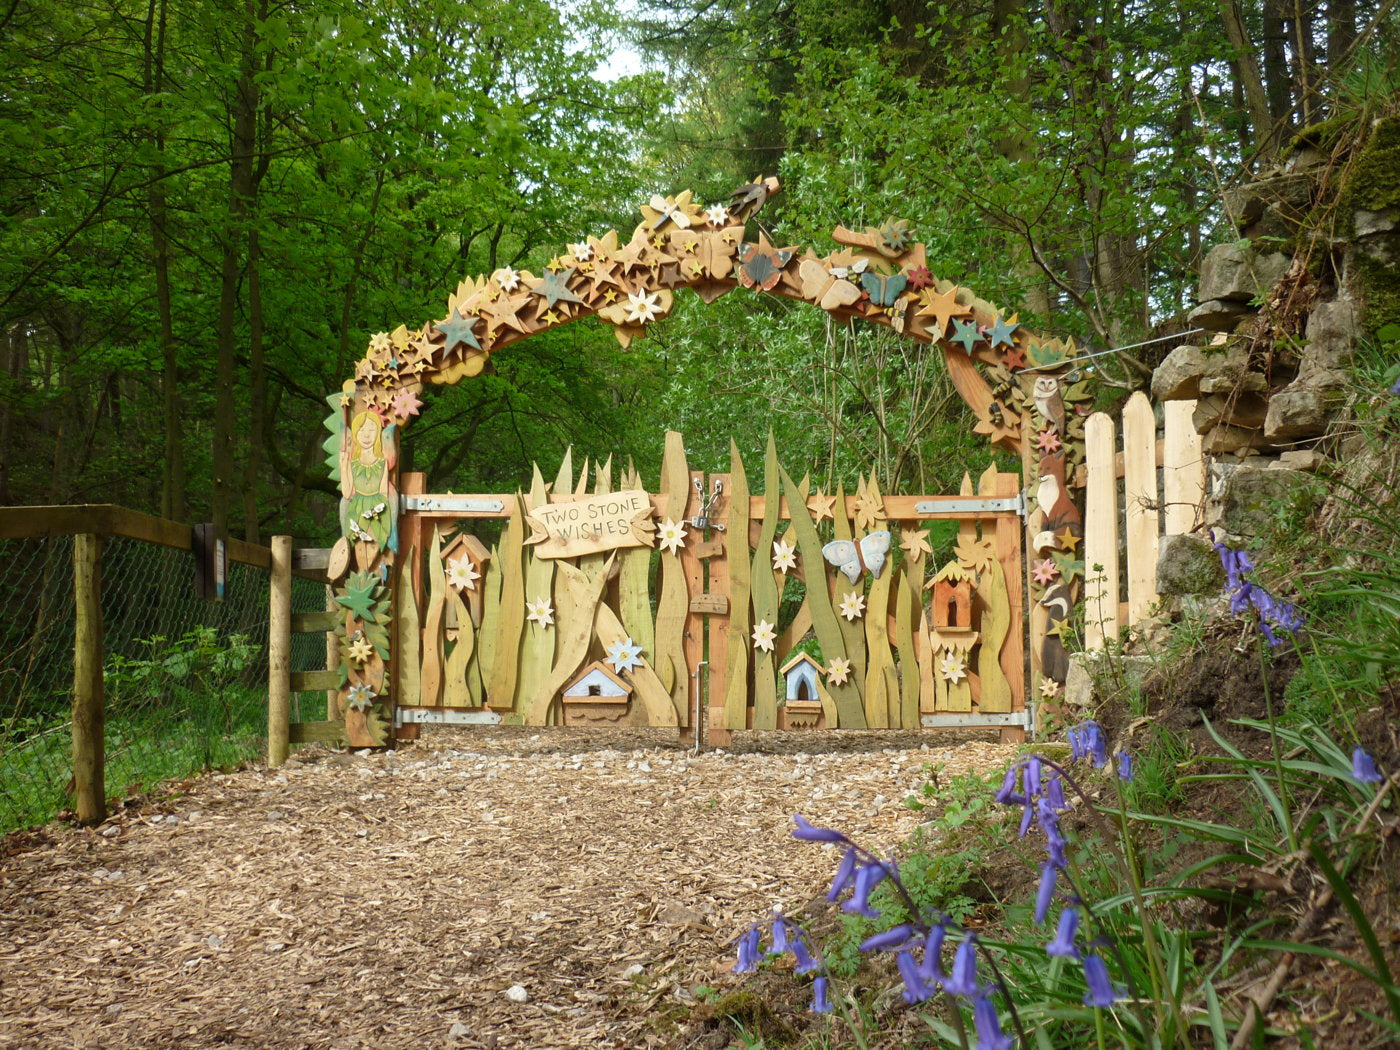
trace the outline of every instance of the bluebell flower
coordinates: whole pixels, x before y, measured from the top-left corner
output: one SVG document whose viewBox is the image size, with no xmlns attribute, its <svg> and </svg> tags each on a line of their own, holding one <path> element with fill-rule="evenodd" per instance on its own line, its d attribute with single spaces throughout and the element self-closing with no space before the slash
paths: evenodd
<svg viewBox="0 0 1400 1050">
<path fill-rule="evenodd" d="M 791 948 L 796 964 L 793 972 L 803 974 L 816 971 L 821 969 L 821 963 L 810 954 L 803 937 L 799 935 L 793 938 L 791 942 Z"/>
<path fill-rule="evenodd" d="M 814 999 L 809 1008 L 816 1013 L 830 1013 L 834 1008 L 828 997 L 828 978 L 822 976 L 816 978 L 813 985 Z"/>
<path fill-rule="evenodd" d="M 940 964 L 940 956 L 947 932 L 947 926 L 941 921 L 931 928 L 927 936 L 923 951 L 923 957 L 919 968 L 920 976 L 928 983 L 941 982 L 944 978 Z"/>
<path fill-rule="evenodd" d="M 1026 797 L 1015 790 L 1020 770 L 1020 764 L 1013 764 L 1007 770 L 1001 787 L 993 797 L 998 804 L 1017 804 L 1024 805 L 1027 801 Z"/>
<path fill-rule="evenodd" d="M 757 927 L 753 926 L 741 936 L 738 942 L 737 959 L 733 972 L 740 973 L 751 972 L 756 969 L 759 959 L 759 953 L 760 933 Z"/>
<path fill-rule="evenodd" d="M 1054 896 L 1058 871 L 1054 864 L 1047 861 L 1043 864 L 1036 898 L 1035 911 L 1035 922 L 1044 923 Z"/>
<path fill-rule="evenodd" d="M 1075 941 L 1079 920 L 1079 909 L 1070 904 L 1062 910 L 1058 923 L 1055 938 L 1044 947 L 1048 956 L 1078 958 L 1079 954 Z"/>
<path fill-rule="evenodd" d="M 1397 379 L 1395 383 L 1389 388 L 1389 392 L 1394 395 L 1400 396 L 1400 379 Z"/>
<path fill-rule="evenodd" d="M 861 943 L 859 947 L 860 951 L 876 951 L 902 948 L 918 933 L 914 926 L 907 924 L 901 924 L 881 933 L 875 934 Z"/>
<path fill-rule="evenodd" d="M 1032 755 L 1025 762 L 1024 782 L 1027 795 L 1033 797 L 1041 793 L 1042 785 L 1042 762 L 1038 756 Z"/>
<path fill-rule="evenodd" d="M 835 902 L 844 890 L 853 885 L 856 872 L 858 858 L 855 846 L 848 846 L 827 895 L 828 902 Z"/>
<path fill-rule="evenodd" d="M 771 936 L 772 942 L 768 950 L 769 955 L 781 955 L 789 950 L 788 926 L 781 913 L 776 913 L 771 928 Z"/>
<path fill-rule="evenodd" d="M 1118 770 L 1118 774 L 1121 780 L 1125 782 L 1132 783 L 1134 776 L 1132 756 L 1127 752 L 1119 752 L 1117 757 L 1119 766 Z"/>
<path fill-rule="evenodd" d="M 859 867 L 855 875 L 854 890 L 851 897 L 841 906 L 843 910 L 852 914 L 859 914 L 868 918 L 878 918 L 880 914 L 878 910 L 871 908 L 868 902 L 868 894 L 886 877 L 886 870 L 882 864 L 874 863 Z"/>
<path fill-rule="evenodd" d="M 925 982 L 911 952 L 902 949 L 897 956 L 897 965 L 904 984 L 903 998 L 907 1004 L 913 1004 L 926 1001 L 935 994 L 936 989 Z"/>
<path fill-rule="evenodd" d="M 968 932 L 956 951 L 951 976 L 945 979 L 943 983 L 944 990 L 950 994 L 971 997 L 978 991 L 976 968 L 976 942 L 974 933 Z"/>
<path fill-rule="evenodd" d="M 1357 746 L 1354 750 L 1352 756 L 1352 778 L 1362 784 L 1385 782 L 1385 777 L 1379 770 L 1373 757 L 1361 747 Z"/>
<path fill-rule="evenodd" d="M 1062 780 L 1057 771 L 1052 769 L 1045 778 L 1045 798 L 1052 810 L 1057 813 L 1067 808 Z"/>
<path fill-rule="evenodd" d="M 1111 981 L 1106 964 L 1100 955 L 1090 953 L 1083 956 L 1084 972 L 1088 990 L 1083 1000 L 1085 1005 L 1101 1008 L 1111 1007 L 1119 997 Z"/>
<path fill-rule="evenodd" d="M 845 835 L 834 829 L 817 827 L 812 825 L 800 815 L 794 814 L 794 820 L 797 826 L 792 833 L 793 837 L 805 841 L 828 842 L 849 842 Z"/>
<path fill-rule="evenodd" d="M 1013 1037 L 1002 1033 L 996 1008 L 987 994 L 978 994 L 974 1000 L 973 1011 L 974 1025 L 977 1037 L 976 1050 L 1009 1050 L 1014 1041 Z"/>
<path fill-rule="evenodd" d="M 1101 728 L 1096 721 L 1088 720 L 1067 731 L 1067 737 L 1071 746 L 1071 760 L 1076 761 L 1085 758 L 1089 759 L 1100 770 L 1108 763 L 1106 745 Z"/>
</svg>

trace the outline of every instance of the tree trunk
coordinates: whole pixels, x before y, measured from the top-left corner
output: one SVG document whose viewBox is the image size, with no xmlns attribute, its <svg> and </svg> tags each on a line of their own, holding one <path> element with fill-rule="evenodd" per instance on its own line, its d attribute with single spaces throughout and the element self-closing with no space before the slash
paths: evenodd
<svg viewBox="0 0 1400 1050">
<path fill-rule="evenodd" d="M 1330 0 L 1328 7 L 1328 15 L 1326 53 L 1329 72 L 1335 76 L 1340 70 L 1347 54 L 1354 43 L 1357 35 L 1356 22 L 1357 9 L 1355 0 Z"/>
<path fill-rule="evenodd" d="M 234 372 L 236 341 L 236 318 L 242 257 L 240 253 L 255 187 L 253 175 L 258 90 L 255 81 L 255 20 L 252 0 L 244 0 L 240 72 L 231 103 L 233 123 L 229 176 L 229 202 L 221 265 L 213 449 L 212 519 L 216 537 L 227 537 L 234 477 L 235 405 Z"/>
<path fill-rule="evenodd" d="M 1257 153 L 1260 158 L 1272 156 L 1275 151 L 1275 131 L 1256 53 L 1243 20 L 1238 0 L 1220 0 L 1222 24 L 1233 53 L 1232 57 L 1237 73 L 1237 85 L 1242 90 L 1254 135 Z"/>
<path fill-rule="evenodd" d="M 260 279 L 260 255 L 259 234 L 255 224 L 248 234 L 248 296 L 250 365 L 249 430 L 246 446 L 243 494 L 244 539 L 251 544 L 259 544 L 258 484 L 264 435 L 267 387 L 265 366 L 264 327 Z"/>
<path fill-rule="evenodd" d="M 1285 124 L 1291 107 L 1291 88 L 1286 49 L 1287 36 L 1283 0 L 1263 0 L 1263 74 L 1271 119 L 1278 124 Z"/>
</svg>

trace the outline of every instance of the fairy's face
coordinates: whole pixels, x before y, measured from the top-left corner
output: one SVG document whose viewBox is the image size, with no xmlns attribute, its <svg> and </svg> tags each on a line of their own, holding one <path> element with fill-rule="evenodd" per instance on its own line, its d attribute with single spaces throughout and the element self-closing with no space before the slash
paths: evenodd
<svg viewBox="0 0 1400 1050">
<path fill-rule="evenodd" d="M 357 444 L 364 450 L 369 450 L 373 448 L 377 437 L 378 429 L 372 420 L 366 419 L 356 433 Z"/>
</svg>

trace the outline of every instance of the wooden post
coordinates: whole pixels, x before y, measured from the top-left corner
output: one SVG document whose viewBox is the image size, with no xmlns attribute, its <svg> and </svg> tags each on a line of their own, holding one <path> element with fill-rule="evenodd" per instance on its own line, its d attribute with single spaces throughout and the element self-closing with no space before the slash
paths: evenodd
<svg viewBox="0 0 1400 1050">
<path fill-rule="evenodd" d="M 1165 535 L 1177 535 L 1192 532 L 1205 494 L 1205 470 L 1201 436 L 1191 422 L 1196 400 L 1176 400 L 1164 402 L 1163 490 Z"/>
<path fill-rule="evenodd" d="M 280 535 L 271 538 L 268 706 L 267 759 L 269 767 L 279 767 L 289 757 L 290 741 L 291 571 L 292 537 Z"/>
<path fill-rule="evenodd" d="M 1151 403 L 1142 391 L 1137 391 L 1129 400 L 1123 412 L 1123 431 L 1127 552 L 1128 625 L 1132 625 L 1149 615 L 1157 599 L 1155 574 L 1159 543 L 1158 494 L 1155 455 L 1155 422 Z"/>
<path fill-rule="evenodd" d="M 75 612 L 74 683 L 72 702 L 72 755 L 75 807 L 80 824 L 98 825 L 105 817 L 104 684 L 103 680 L 104 640 L 101 595 L 101 537 L 94 534 L 79 534 L 74 536 L 74 592 Z"/>
<path fill-rule="evenodd" d="M 1085 648 L 1092 651 L 1102 649 L 1106 640 L 1117 641 L 1119 629 L 1119 541 L 1118 484 L 1114 467 L 1116 437 L 1114 421 L 1105 413 L 1095 413 L 1085 422 L 1087 479 L 1084 549 L 1085 577 Z"/>
</svg>

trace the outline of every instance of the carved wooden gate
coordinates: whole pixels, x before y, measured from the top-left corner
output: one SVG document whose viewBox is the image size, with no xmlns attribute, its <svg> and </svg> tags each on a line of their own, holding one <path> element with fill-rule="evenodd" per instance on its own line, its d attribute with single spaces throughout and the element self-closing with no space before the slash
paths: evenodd
<svg viewBox="0 0 1400 1050">
<path fill-rule="evenodd" d="M 404 736 L 424 722 L 674 726 L 687 735 L 706 725 L 712 742 L 723 743 L 733 729 L 999 727 L 1004 737 L 1021 738 L 1027 727 L 1019 477 L 990 470 L 956 496 L 882 496 L 873 479 L 861 482 L 855 495 L 817 491 L 785 472 L 770 440 L 757 489 L 735 447 L 727 474 L 690 471 L 680 434 L 670 433 L 658 493 L 645 492 L 633 470 L 614 478 L 610 464 L 581 469 L 575 481 L 568 456 L 551 486 L 536 471 L 529 492 L 516 495 L 425 495 L 420 476 L 405 475 L 396 599 L 398 724 Z M 935 519 L 958 522 L 953 549 L 937 564 L 925 528 Z"/>
</svg>

